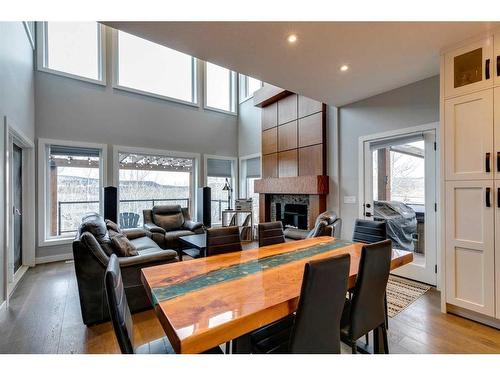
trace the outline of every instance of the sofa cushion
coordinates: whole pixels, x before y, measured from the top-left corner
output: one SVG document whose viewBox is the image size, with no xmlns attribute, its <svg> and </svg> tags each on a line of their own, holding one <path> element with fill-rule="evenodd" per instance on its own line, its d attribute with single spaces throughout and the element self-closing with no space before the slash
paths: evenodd
<svg viewBox="0 0 500 375">
<path fill-rule="evenodd" d="M 141 237 L 130 240 L 130 241 L 135 247 L 138 252 L 145 249 L 151 248 L 156 249 L 160 249 L 159 247 L 150 237 L 144 236 L 145 237 Z"/>
<path fill-rule="evenodd" d="M 147 264 L 155 263 L 160 264 L 169 262 L 176 261 L 177 252 L 173 250 L 164 250 L 156 246 L 156 248 L 146 248 L 138 251 L 138 256 L 125 257 L 119 258 L 120 265 L 125 267 L 127 266 L 145 264 L 141 268 L 149 266 Z"/>
<path fill-rule="evenodd" d="M 105 221 L 107 229 L 110 231 L 111 230 L 118 233 L 121 233 L 121 229 L 120 228 L 116 223 L 108 219 L 105 220 Z"/>
<path fill-rule="evenodd" d="M 138 253 L 136 248 L 132 242 L 123 234 L 119 233 L 119 234 L 112 236 L 111 239 L 114 249 L 115 254 L 120 257 L 136 256 Z"/>
<path fill-rule="evenodd" d="M 105 253 L 109 256 L 113 253 L 113 246 L 104 220 L 101 216 L 94 214 L 96 215 L 88 215 L 82 219 L 82 224 L 80 228 L 81 233 L 88 232 L 92 234 L 95 238 Z"/>
<path fill-rule="evenodd" d="M 163 228 L 168 231 L 177 229 L 181 228 L 184 223 L 184 216 L 181 209 L 180 205 L 173 205 L 169 206 L 154 206 L 152 211 L 153 215 L 153 220 L 155 224 Z"/>
<path fill-rule="evenodd" d="M 174 231 L 170 231 L 165 234 L 165 239 L 168 241 L 170 241 L 184 236 L 196 234 L 194 232 L 187 230 L 172 230 Z"/>
</svg>

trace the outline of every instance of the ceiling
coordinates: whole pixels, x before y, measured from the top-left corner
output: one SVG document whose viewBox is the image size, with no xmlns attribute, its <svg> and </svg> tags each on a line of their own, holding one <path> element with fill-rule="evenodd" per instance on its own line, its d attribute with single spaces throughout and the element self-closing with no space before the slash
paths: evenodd
<svg viewBox="0 0 500 375">
<path fill-rule="evenodd" d="M 341 106 L 439 74 L 439 52 L 450 45 L 499 27 L 500 23 L 488 22 L 103 22 L 105 24 L 167 46 L 194 56 L 251 76 L 272 84 L 332 105 Z M 297 42 L 292 45 L 287 42 L 287 36 L 292 33 L 297 34 Z M 341 72 L 338 68 L 345 63 L 349 65 L 349 71 Z"/>
</svg>

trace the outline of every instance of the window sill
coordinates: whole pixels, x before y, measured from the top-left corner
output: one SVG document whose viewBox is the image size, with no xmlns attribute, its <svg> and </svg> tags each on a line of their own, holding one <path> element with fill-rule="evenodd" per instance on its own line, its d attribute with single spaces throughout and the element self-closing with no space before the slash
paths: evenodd
<svg viewBox="0 0 500 375">
<path fill-rule="evenodd" d="M 65 237 L 61 238 L 56 238 L 50 239 L 40 240 L 38 244 L 39 247 L 44 247 L 62 245 L 73 244 L 71 243 L 75 240 L 74 239 L 73 237 Z"/>
<path fill-rule="evenodd" d="M 101 80 L 94 79 L 81 76 L 52 69 L 44 67 L 38 67 L 38 71 L 44 72 L 47 73 L 54 75 L 81 81 L 96 84 L 102 86 L 106 86 L 107 84 L 105 78 Z"/>
<path fill-rule="evenodd" d="M 253 98 L 253 93 L 252 95 L 244 98 L 240 99 L 239 104 L 242 104 L 249 100 Z"/>
<path fill-rule="evenodd" d="M 210 111 L 216 112 L 228 115 L 237 116 L 238 114 L 237 112 L 233 112 L 220 109 L 207 106 L 204 106 L 204 109 Z"/>
<path fill-rule="evenodd" d="M 139 95 L 144 96 L 150 97 L 162 100 L 169 101 L 174 103 L 186 105 L 199 108 L 199 104 L 194 102 L 186 101 L 187 100 L 178 99 L 166 96 L 145 91 L 140 90 L 128 87 L 119 85 L 120 84 L 114 84 L 113 87 L 115 89 Z"/>
</svg>

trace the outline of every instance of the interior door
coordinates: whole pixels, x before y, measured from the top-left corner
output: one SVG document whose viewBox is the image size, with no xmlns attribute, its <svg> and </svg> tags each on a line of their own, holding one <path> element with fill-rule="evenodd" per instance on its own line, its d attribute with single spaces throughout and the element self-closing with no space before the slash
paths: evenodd
<svg viewBox="0 0 500 375">
<path fill-rule="evenodd" d="M 500 320 L 500 241 L 497 239 L 500 239 L 500 181 L 496 179 L 495 184 L 495 193 L 496 197 L 495 202 L 495 237 L 498 241 L 495 241 L 495 252 L 494 256 L 495 262 L 495 279 L 496 283 L 495 287 L 496 299 L 496 318 Z"/>
<path fill-rule="evenodd" d="M 494 171 L 495 175 L 495 179 L 500 179 L 500 87 L 496 87 L 493 92 L 494 102 L 494 109 L 493 113 L 494 119 L 494 127 L 493 131 L 494 135 L 494 162 L 495 166 Z M 500 34 L 499 37 L 500 40 Z"/>
<path fill-rule="evenodd" d="M 447 181 L 446 186 L 446 221 L 445 225 L 446 241 L 446 298 L 448 303 L 480 313 L 491 316 L 495 316 L 494 235 L 495 195 L 493 189 L 493 181 Z"/>
<path fill-rule="evenodd" d="M 435 285 L 437 281 L 436 268 L 436 251 L 437 247 L 436 226 L 436 134 L 434 129 L 422 132 L 405 134 L 397 136 L 364 142 L 364 199 L 362 209 L 360 213 L 362 218 L 370 220 L 386 220 L 388 228 L 388 236 L 392 241 L 395 248 L 414 252 L 414 262 L 392 272 L 397 275 Z"/>
<path fill-rule="evenodd" d="M 495 160 L 493 153 L 493 89 L 479 92 L 451 99 L 445 100 L 445 155 L 447 162 L 445 168 L 447 180 L 492 179 Z"/>
<path fill-rule="evenodd" d="M 12 211 L 13 219 L 12 217 L 13 227 L 13 255 L 14 273 L 23 265 L 22 243 L 22 209 L 23 205 L 22 200 L 22 190 L 23 192 L 22 183 L 22 148 L 13 143 L 12 154 L 12 196 L 13 204 Z"/>
</svg>

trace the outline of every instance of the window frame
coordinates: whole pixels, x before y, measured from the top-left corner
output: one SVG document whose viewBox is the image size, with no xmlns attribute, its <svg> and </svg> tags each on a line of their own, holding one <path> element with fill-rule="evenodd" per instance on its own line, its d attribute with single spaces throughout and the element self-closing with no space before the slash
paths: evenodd
<svg viewBox="0 0 500 375">
<path fill-rule="evenodd" d="M 55 75 L 91 83 L 103 86 L 107 86 L 106 67 L 106 27 L 98 22 L 96 22 L 98 26 L 98 67 L 99 79 L 94 79 L 54 69 L 50 68 L 46 65 L 47 61 L 47 22 L 45 21 L 43 22 L 36 22 L 36 50 L 37 70 Z"/>
<path fill-rule="evenodd" d="M 198 95 L 198 59 L 191 55 L 191 83 L 192 101 L 188 101 L 143 90 L 137 89 L 131 87 L 120 85 L 119 80 L 119 43 L 118 36 L 119 30 L 115 29 L 108 29 L 111 31 L 112 49 L 112 88 L 119 90 L 163 100 L 188 105 L 194 107 L 200 107 Z"/>
<path fill-rule="evenodd" d="M 47 147 L 53 145 L 73 147 L 94 148 L 100 150 L 99 178 L 100 182 L 99 197 L 99 212 L 102 216 L 104 209 L 104 198 L 103 189 L 107 184 L 107 144 L 92 143 L 40 138 L 38 141 L 38 246 L 41 247 L 57 245 L 69 244 L 73 242 L 75 236 L 61 236 L 50 238 L 47 235 L 47 227 L 50 221 L 48 206 L 50 202 L 48 195 L 48 156 Z"/>
<path fill-rule="evenodd" d="M 248 91 L 248 82 L 249 78 L 254 78 L 240 73 L 238 73 L 239 79 L 238 78 L 239 84 L 239 104 L 241 104 L 250 99 L 253 98 L 254 94 L 249 94 Z M 260 86 L 262 89 L 263 85 L 263 81 L 260 81 L 261 85 Z"/>
<path fill-rule="evenodd" d="M 230 111 L 213 107 L 207 105 L 207 63 L 210 63 L 217 66 L 217 64 L 205 61 L 203 61 L 203 97 L 204 109 L 225 114 L 236 116 L 238 115 L 238 86 L 238 73 L 222 66 L 218 65 L 219 66 L 226 69 L 230 70 L 230 107 L 235 109 Z"/>
<path fill-rule="evenodd" d="M 191 217 L 196 220 L 197 212 L 197 191 L 199 178 L 201 154 L 197 153 L 170 150 L 154 149 L 148 148 L 113 145 L 112 168 L 112 180 L 113 184 L 117 189 L 117 200 L 120 201 L 119 192 L 119 176 L 120 168 L 119 153 L 130 153 L 150 155 L 172 157 L 190 158 L 194 160 L 193 167 L 192 179 L 190 182 L 190 193 L 192 198 Z M 117 208 L 117 217 L 119 217 L 120 211 L 120 206 L 118 203 Z"/>
</svg>

